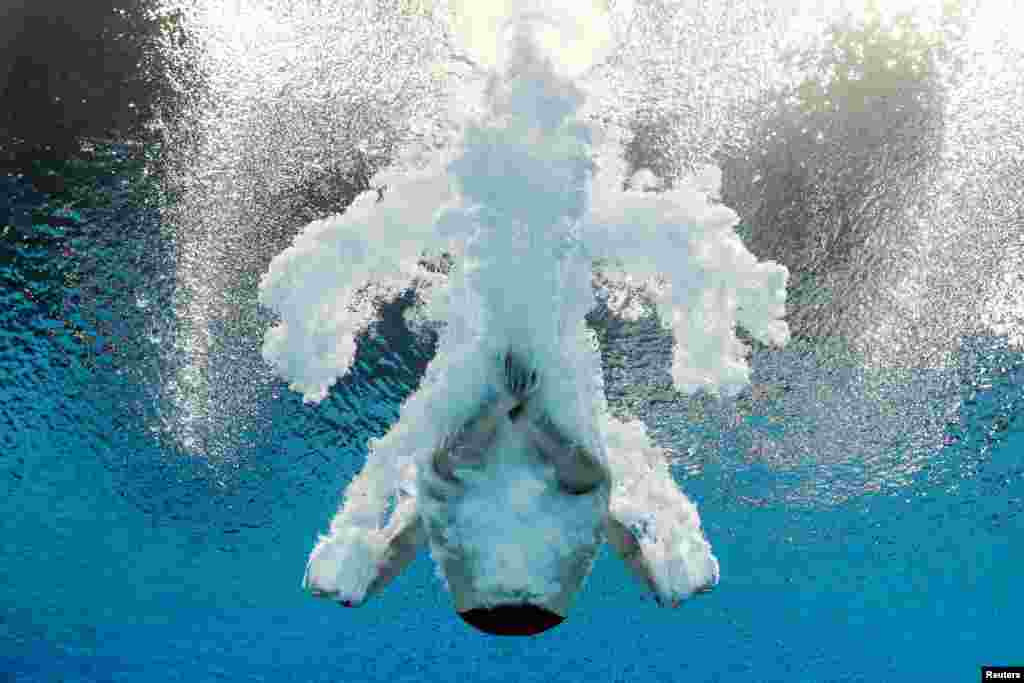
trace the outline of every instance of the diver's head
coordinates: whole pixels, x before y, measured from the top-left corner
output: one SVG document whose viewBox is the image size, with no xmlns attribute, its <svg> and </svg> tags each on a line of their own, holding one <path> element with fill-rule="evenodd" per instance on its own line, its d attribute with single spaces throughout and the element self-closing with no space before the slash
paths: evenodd
<svg viewBox="0 0 1024 683">
<path fill-rule="evenodd" d="M 483 632 L 494 635 L 529 636 L 538 634 L 553 628 L 564 621 L 563 617 L 552 611 L 533 604 L 508 604 L 487 608 L 477 608 L 457 613 L 466 623 Z"/>
</svg>

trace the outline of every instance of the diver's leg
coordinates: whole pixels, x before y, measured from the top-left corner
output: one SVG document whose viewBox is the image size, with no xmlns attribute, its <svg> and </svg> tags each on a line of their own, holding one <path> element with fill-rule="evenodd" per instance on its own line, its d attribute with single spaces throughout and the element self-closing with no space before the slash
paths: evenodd
<svg viewBox="0 0 1024 683">
<path fill-rule="evenodd" d="M 511 353 L 506 356 L 506 376 L 507 388 L 512 395 L 520 397 L 522 402 L 509 415 L 517 426 L 525 431 L 532 445 L 545 461 L 550 462 L 555 468 L 559 482 L 567 492 L 577 494 L 590 492 L 607 478 L 604 467 L 581 446 L 564 434 L 546 413 L 542 412 L 531 399 L 540 385 L 540 377 L 536 369 L 532 368 L 517 355 Z"/>
<path fill-rule="evenodd" d="M 498 389 L 462 427 L 445 437 L 441 445 L 435 452 L 432 459 L 435 472 L 441 477 L 449 481 L 457 481 L 454 472 L 455 468 L 462 465 L 479 463 L 480 459 L 494 444 L 500 424 L 503 418 L 520 405 L 521 399 L 505 391 Z"/>
<path fill-rule="evenodd" d="M 518 353 L 509 352 L 504 355 L 504 386 L 493 387 L 492 395 L 462 427 L 446 437 L 434 454 L 432 460 L 435 471 L 441 478 L 451 482 L 458 480 L 453 471 L 459 466 L 476 464 L 493 445 L 500 425 L 505 416 L 517 420 L 523 413 L 523 408 L 529 397 L 535 393 L 539 386 L 539 377 L 537 371 L 529 366 Z"/>
<path fill-rule="evenodd" d="M 554 466 L 559 483 L 566 492 L 576 495 L 590 492 L 603 483 L 608 477 L 604 466 L 583 447 L 563 433 L 547 414 L 529 415 L 528 419 L 520 421 L 532 445 L 543 459 Z"/>
</svg>

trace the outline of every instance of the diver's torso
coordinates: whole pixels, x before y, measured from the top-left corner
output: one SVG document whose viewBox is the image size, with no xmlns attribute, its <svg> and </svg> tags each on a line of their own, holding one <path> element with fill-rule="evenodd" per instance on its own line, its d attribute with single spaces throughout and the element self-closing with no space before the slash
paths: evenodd
<svg viewBox="0 0 1024 683">
<path fill-rule="evenodd" d="M 603 526 L 608 504 L 608 485 L 602 486 L 589 493 L 574 496 L 559 489 L 552 466 L 544 462 L 506 418 L 492 450 L 484 454 L 480 466 L 457 466 L 454 473 L 464 485 L 455 489 L 438 482 L 432 467 L 421 467 L 421 491 L 427 488 L 436 495 L 420 495 L 420 510 L 435 561 L 443 571 L 458 611 L 481 607 L 528 602 L 544 606 L 564 616 L 577 587 L 586 579 L 603 539 Z"/>
</svg>

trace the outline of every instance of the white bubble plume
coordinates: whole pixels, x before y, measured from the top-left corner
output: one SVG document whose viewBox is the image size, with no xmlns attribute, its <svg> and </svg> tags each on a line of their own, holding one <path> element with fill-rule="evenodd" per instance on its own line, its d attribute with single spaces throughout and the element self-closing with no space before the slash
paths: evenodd
<svg viewBox="0 0 1024 683">
<path fill-rule="evenodd" d="M 639 530 L 655 575 L 668 594 L 685 597 L 719 571 L 701 530 L 696 508 L 674 484 L 664 453 L 652 445 L 641 422 L 621 423 L 608 414 L 596 339 L 583 318 L 596 304 L 592 283 L 595 259 L 614 263 L 619 277 L 648 283 L 662 320 L 675 333 L 674 384 L 684 393 L 703 388 L 735 395 L 750 375 L 736 325 L 765 342 L 784 345 L 789 335 L 784 321 L 786 268 L 756 261 L 733 231 L 738 215 L 714 201 L 721 177 L 715 168 L 659 193 L 621 187 L 625 172 L 618 140 L 606 139 L 578 115 L 586 94 L 567 74 L 576 68 L 556 68 L 550 51 L 534 40 L 538 14 L 517 12 L 503 18 L 506 51 L 489 75 L 480 114 L 462 120 L 460 139 L 424 164 L 405 161 L 379 173 L 371 184 L 388 187 L 381 198 L 374 190 L 361 195 L 344 214 L 311 223 L 271 264 L 260 285 L 260 302 L 280 313 L 280 323 L 266 334 L 262 355 L 309 402 L 319 402 L 354 360 L 356 338 L 375 314 L 370 302 L 354 304 L 354 293 L 368 283 L 392 292 L 409 287 L 414 277 L 431 282 L 422 289 L 427 317 L 443 323 L 437 352 L 420 387 L 402 406 L 400 419 L 385 436 L 371 442 L 366 468 L 349 487 L 328 538 L 369 537 L 384 524 L 389 504 L 400 491 L 414 492 L 416 467 L 427 459 L 445 434 L 461 425 L 483 398 L 489 384 L 501 381 L 495 360 L 509 346 L 526 352 L 544 375 L 543 406 L 558 425 L 605 461 L 613 474 L 612 510 L 622 521 Z M 429 273 L 418 265 L 423 253 L 449 253 L 454 263 L 448 276 Z M 365 545 L 367 564 L 347 558 L 338 576 L 371 566 L 373 543 Z"/>
<path fill-rule="evenodd" d="M 607 58 L 625 37 L 629 22 L 616 22 L 617 18 L 631 14 L 632 2 L 617 2 L 614 14 L 603 0 L 572 0 L 555 7 L 551 3 L 532 0 L 452 0 L 448 3 L 453 27 L 468 57 L 486 69 L 499 73 L 505 71 L 515 51 L 514 42 L 516 34 L 526 31 L 538 52 L 551 59 L 551 66 L 567 77 L 576 78 Z"/>
</svg>

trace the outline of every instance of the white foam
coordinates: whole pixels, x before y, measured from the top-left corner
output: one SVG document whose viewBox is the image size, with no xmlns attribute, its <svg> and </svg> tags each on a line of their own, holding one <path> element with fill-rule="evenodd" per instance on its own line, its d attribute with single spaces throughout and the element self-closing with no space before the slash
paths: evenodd
<svg viewBox="0 0 1024 683">
<path fill-rule="evenodd" d="M 510 44 L 524 29 L 528 30 L 540 51 L 551 58 L 557 71 L 571 77 L 577 77 L 609 56 L 624 38 L 628 24 L 624 19 L 632 15 L 632 2 L 616 2 L 614 10 L 600 8 L 595 0 L 566 0 L 557 4 L 535 0 L 449 0 L 453 28 L 466 56 L 485 68 L 498 71 L 504 70 L 514 49 Z"/>
<path fill-rule="evenodd" d="M 699 515 L 695 505 L 678 487 L 671 474 L 665 452 L 653 445 L 641 421 L 621 422 L 608 415 L 603 423 L 603 435 L 607 445 L 614 486 L 611 492 L 610 512 L 620 522 L 634 531 L 662 597 L 667 602 L 684 599 L 697 590 L 716 585 L 719 579 L 719 565 L 703 532 Z"/>
<path fill-rule="evenodd" d="M 355 337 L 373 316 L 369 304 L 353 304 L 353 294 L 367 282 L 394 291 L 427 274 L 415 265 L 422 252 L 448 252 L 455 260 L 448 278 L 436 277 L 422 293 L 427 300 L 426 316 L 444 323 L 437 352 L 420 387 L 402 406 L 401 418 L 384 437 L 372 441 L 363 484 L 350 487 L 334 529 L 353 524 L 372 529 L 384 524 L 389 498 L 401 487 L 413 489 L 415 468 L 427 458 L 443 436 L 463 423 L 492 383 L 500 382 L 498 357 L 508 346 L 524 350 L 544 373 L 544 406 L 555 422 L 609 464 L 617 482 L 611 506 L 632 522 L 656 522 L 645 540 L 668 592 L 684 596 L 717 575 L 718 566 L 701 532 L 697 510 L 673 482 L 663 453 L 652 447 L 641 425 L 619 423 L 608 417 L 596 338 L 584 325 L 584 315 L 596 305 L 591 285 L 594 258 L 613 259 L 623 271 L 649 284 L 664 322 L 673 329 L 676 345 L 672 374 L 676 387 L 688 393 L 700 388 L 736 394 L 750 374 L 734 326 L 743 325 L 755 338 L 782 345 L 789 336 L 783 317 L 787 271 L 781 265 L 757 262 L 735 235 L 736 213 L 713 201 L 722 180 L 715 168 L 659 194 L 620 188 L 626 171 L 615 137 L 600 135 L 577 117 L 586 94 L 553 67 L 524 30 L 515 34 L 502 72 L 490 75 L 480 116 L 461 121 L 461 139 L 431 160 L 406 158 L 372 180 L 389 186 L 380 203 L 375 192 L 365 193 L 342 215 L 311 223 L 273 263 L 260 284 L 260 302 L 281 314 L 281 323 L 266 336 L 263 355 L 306 401 L 319 401 L 353 362 Z M 649 185 L 657 182 L 648 175 L 637 180 Z"/>
</svg>

